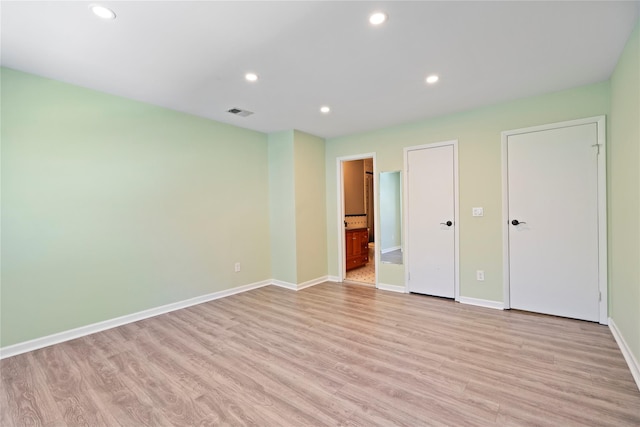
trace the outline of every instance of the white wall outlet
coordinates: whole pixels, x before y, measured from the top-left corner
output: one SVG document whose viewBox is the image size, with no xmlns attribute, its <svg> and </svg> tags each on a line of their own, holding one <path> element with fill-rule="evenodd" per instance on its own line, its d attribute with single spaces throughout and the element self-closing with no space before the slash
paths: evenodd
<svg viewBox="0 0 640 427">
<path fill-rule="evenodd" d="M 240 262 L 236 262 L 234 266 L 234 269 L 236 273 L 241 271 L 241 267 Z"/>
<path fill-rule="evenodd" d="M 472 216 L 477 217 L 481 217 L 484 215 L 483 211 L 483 207 L 473 207 L 472 210 Z"/>
<path fill-rule="evenodd" d="M 478 270 L 477 269 L 476 274 L 477 281 L 484 281 L 485 279 L 485 275 L 483 270 Z"/>
</svg>

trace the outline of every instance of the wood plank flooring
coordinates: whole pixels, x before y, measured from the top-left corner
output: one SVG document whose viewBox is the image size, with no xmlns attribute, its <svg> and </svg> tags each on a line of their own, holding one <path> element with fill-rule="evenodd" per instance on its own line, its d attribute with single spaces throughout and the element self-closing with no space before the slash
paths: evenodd
<svg viewBox="0 0 640 427">
<path fill-rule="evenodd" d="M 0 425 L 5 426 L 189 426 L 194 425 L 325 426 L 489 426 L 493 425 L 534 426 L 640 426 L 640 394 L 608 328 L 598 324 L 514 311 L 500 311 L 464 305 L 437 298 L 392 293 L 361 286 L 326 283 L 295 292 L 271 286 L 184 309 L 14 357 L 1 361 Z"/>
</svg>

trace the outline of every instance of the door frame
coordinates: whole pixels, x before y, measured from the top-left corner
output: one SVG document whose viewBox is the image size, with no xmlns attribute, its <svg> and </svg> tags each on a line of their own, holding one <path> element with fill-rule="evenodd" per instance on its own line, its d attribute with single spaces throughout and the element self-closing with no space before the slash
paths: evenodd
<svg viewBox="0 0 640 427">
<path fill-rule="evenodd" d="M 344 198 L 344 189 L 343 162 L 357 160 L 372 158 L 373 162 L 373 196 L 374 210 L 374 244 L 376 249 L 374 250 L 375 274 L 375 281 L 374 286 L 378 288 L 378 269 L 379 265 L 378 248 L 378 230 L 379 225 L 378 212 L 378 180 L 377 171 L 376 152 L 368 153 L 337 157 L 336 159 L 337 183 L 337 224 L 338 246 L 337 250 L 338 262 L 338 282 L 342 283 L 346 278 L 345 243 L 345 236 L 344 217 L 345 213 Z"/>
<path fill-rule="evenodd" d="M 453 169 L 454 189 L 454 289 L 454 300 L 460 302 L 460 289 L 459 258 L 460 238 L 459 227 L 460 223 L 459 218 L 459 180 L 458 157 L 458 139 L 453 140 L 424 144 L 415 146 L 405 147 L 403 155 L 404 160 L 403 179 L 403 223 L 404 227 L 403 234 L 403 246 L 405 253 L 403 259 L 405 270 L 404 274 L 405 278 L 405 293 L 409 293 L 409 273 L 410 269 L 409 258 L 410 223 L 409 222 L 408 205 L 409 201 L 408 196 L 408 156 L 410 151 L 447 146 L 453 146 L 454 165 Z"/>
<path fill-rule="evenodd" d="M 606 117 L 603 115 L 592 117 L 505 131 L 501 132 L 502 144 L 502 207 L 503 261 L 504 309 L 510 309 L 510 292 L 509 221 L 508 172 L 508 149 L 507 145 L 508 137 L 514 135 L 596 123 L 597 131 L 597 143 L 599 151 L 597 162 L 598 234 L 598 284 L 600 293 L 599 310 L 599 324 L 608 325 L 608 281 L 607 258 L 607 197 L 606 174 Z"/>
</svg>

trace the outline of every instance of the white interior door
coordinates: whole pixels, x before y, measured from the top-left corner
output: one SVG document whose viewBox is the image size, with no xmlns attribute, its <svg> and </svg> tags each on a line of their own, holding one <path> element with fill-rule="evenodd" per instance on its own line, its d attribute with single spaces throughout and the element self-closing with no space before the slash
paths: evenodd
<svg viewBox="0 0 640 427">
<path fill-rule="evenodd" d="M 442 145 L 426 148 L 407 150 L 407 205 L 408 223 L 407 227 L 408 287 L 411 292 L 451 298 L 455 297 L 455 236 L 456 232 L 455 215 L 454 145 Z"/>
<path fill-rule="evenodd" d="M 598 146 L 598 131 L 596 122 L 512 135 L 507 136 L 509 290 L 511 308 L 593 321 L 599 321 L 599 299 Z"/>
</svg>

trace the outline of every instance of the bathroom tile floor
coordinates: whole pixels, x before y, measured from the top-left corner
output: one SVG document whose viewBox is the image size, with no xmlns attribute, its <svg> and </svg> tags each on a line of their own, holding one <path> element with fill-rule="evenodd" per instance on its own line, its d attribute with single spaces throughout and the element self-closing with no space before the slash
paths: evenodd
<svg viewBox="0 0 640 427">
<path fill-rule="evenodd" d="M 375 246 L 373 242 L 369 242 L 369 262 L 364 266 L 348 271 L 346 275 L 346 280 L 351 281 L 375 285 Z"/>
</svg>

